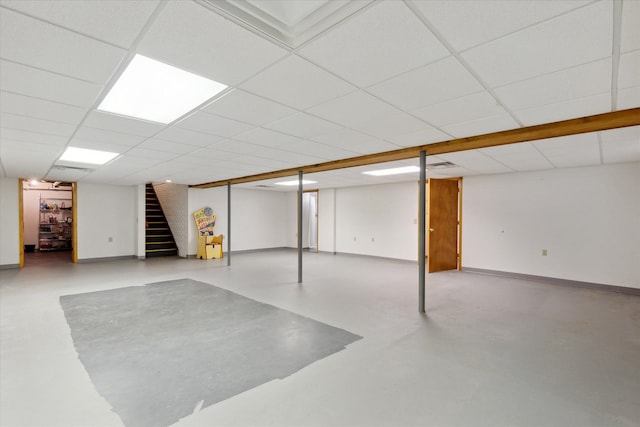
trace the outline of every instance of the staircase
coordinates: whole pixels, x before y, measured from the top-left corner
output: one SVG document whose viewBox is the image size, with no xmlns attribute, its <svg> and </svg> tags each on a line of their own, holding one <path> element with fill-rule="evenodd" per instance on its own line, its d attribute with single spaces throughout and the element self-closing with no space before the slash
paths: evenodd
<svg viewBox="0 0 640 427">
<path fill-rule="evenodd" d="M 178 252 L 177 246 L 152 184 L 146 184 L 146 191 L 146 257 L 177 256 Z"/>
</svg>

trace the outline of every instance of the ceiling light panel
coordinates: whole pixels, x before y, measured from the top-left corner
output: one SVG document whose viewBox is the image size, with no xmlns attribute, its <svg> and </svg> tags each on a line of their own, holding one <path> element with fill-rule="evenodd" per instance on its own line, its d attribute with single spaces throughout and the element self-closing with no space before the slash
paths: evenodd
<svg viewBox="0 0 640 427">
<path fill-rule="evenodd" d="M 235 86 L 286 55 L 288 51 L 240 26 L 196 2 L 188 1 L 169 1 L 151 26 L 138 47 L 138 52 L 172 64 L 177 64 L 197 74 L 231 86 Z"/>
<path fill-rule="evenodd" d="M 88 108 L 92 106 L 102 90 L 103 86 L 26 66 L 3 60 L 0 60 L 0 86 L 5 91 L 75 106 Z"/>
<path fill-rule="evenodd" d="M 59 161 L 70 162 L 74 162 L 87 164 L 102 165 L 117 157 L 120 153 L 115 153 L 96 150 L 92 150 L 75 147 L 68 147 L 60 158 Z"/>
<path fill-rule="evenodd" d="M 301 55 L 309 58 L 356 85 L 360 87 L 365 87 L 449 55 L 448 51 L 424 25 L 402 2 L 377 2 L 371 7 L 320 37 L 312 41 L 300 50 Z"/>
<path fill-rule="evenodd" d="M 294 186 L 299 185 L 299 181 L 298 180 L 294 180 L 292 181 L 287 181 L 275 182 L 276 185 L 290 186 Z M 304 185 L 317 184 L 317 181 L 305 180 L 303 178 L 302 183 Z"/>
<path fill-rule="evenodd" d="M 597 2 L 590 5 L 464 52 L 462 56 L 484 81 L 492 87 L 496 87 L 611 56 L 612 36 L 612 2 Z"/>
<path fill-rule="evenodd" d="M 91 82 L 105 84 L 123 58 L 127 51 L 45 22 L 20 14 L 8 9 L 3 8 L 0 14 L 0 50 L 3 58 L 26 65 Z"/>
<path fill-rule="evenodd" d="M 165 124 L 172 122 L 206 101 L 225 89 L 226 85 L 208 79 L 141 55 L 136 55 L 131 61 L 97 109 L 117 114 Z"/>
<path fill-rule="evenodd" d="M 405 166 L 401 167 L 386 169 L 380 169 L 365 171 L 361 173 L 373 176 L 383 176 L 403 174 L 416 173 L 420 172 L 420 168 L 416 166 Z"/>
</svg>

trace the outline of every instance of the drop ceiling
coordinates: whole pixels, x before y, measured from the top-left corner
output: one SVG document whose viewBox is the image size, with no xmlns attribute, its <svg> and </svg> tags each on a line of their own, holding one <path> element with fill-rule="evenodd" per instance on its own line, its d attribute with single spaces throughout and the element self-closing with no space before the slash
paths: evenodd
<svg viewBox="0 0 640 427">
<path fill-rule="evenodd" d="M 2 176 L 124 185 L 163 181 L 195 185 L 545 123 L 640 107 L 640 1 L 417 1 L 204 1 L 175 0 L 163 1 L 44 1 L 0 0 L 0 172 Z M 430 163 L 450 161 L 457 167 L 428 172 L 430 176 L 466 176 L 640 161 L 640 126 L 433 156 L 428 157 Z M 95 109 L 135 54 L 140 54 L 226 84 L 230 88 L 167 126 L 100 112 Z M 322 188 L 362 185 L 416 179 L 410 175 L 375 177 L 360 174 L 369 166 L 308 175 Z M 116 160 L 94 169 L 65 169 L 54 165 L 67 146 L 97 149 L 121 153 Z M 418 164 L 417 158 L 384 164 L 380 168 Z M 250 189 L 273 182 L 240 184 Z"/>
</svg>

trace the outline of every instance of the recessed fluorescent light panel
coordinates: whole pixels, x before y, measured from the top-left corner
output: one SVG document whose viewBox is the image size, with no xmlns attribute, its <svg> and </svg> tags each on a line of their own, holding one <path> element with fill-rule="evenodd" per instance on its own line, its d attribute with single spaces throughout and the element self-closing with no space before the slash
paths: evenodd
<svg viewBox="0 0 640 427">
<path fill-rule="evenodd" d="M 118 153 L 108 152 L 88 149 L 73 147 L 68 147 L 60 158 L 59 160 L 73 162 L 90 164 L 103 165 L 120 154 Z"/>
<path fill-rule="evenodd" d="M 419 172 L 420 168 L 417 166 L 406 166 L 402 167 L 387 169 L 377 170 L 362 172 L 365 174 L 375 176 L 384 176 L 400 174 L 413 173 Z"/>
<path fill-rule="evenodd" d="M 294 181 L 288 181 L 274 183 L 277 185 L 290 186 L 295 186 L 299 184 L 299 181 L 297 180 L 292 180 Z M 311 184 L 315 184 L 317 183 L 316 181 L 304 180 L 302 181 L 303 185 Z"/>
<path fill-rule="evenodd" d="M 150 121 L 166 124 L 170 123 L 217 94 L 228 87 L 225 85 L 141 55 L 136 55 L 125 70 L 99 106 L 98 110 Z"/>
</svg>

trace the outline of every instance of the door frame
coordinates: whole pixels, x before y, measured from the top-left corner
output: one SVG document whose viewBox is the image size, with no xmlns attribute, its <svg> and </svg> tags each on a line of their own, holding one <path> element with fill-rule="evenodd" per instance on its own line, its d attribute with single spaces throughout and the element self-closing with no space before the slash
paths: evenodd
<svg viewBox="0 0 640 427">
<path fill-rule="evenodd" d="M 19 268 L 24 268 L 24 199 L 23 195 L 24 189 L 24 183 L 27 179 L 19 178 L 18 183 L 19 226 Z M 72 201 L 72 221 L 71 230 L 72 240 L 71 263 L 78 263 L 77 234 L 77 182 L 65 181 L 71 183 Z M 48 180 L 44 180 L 48 182 L 53 182 Z"/>
</svg>

